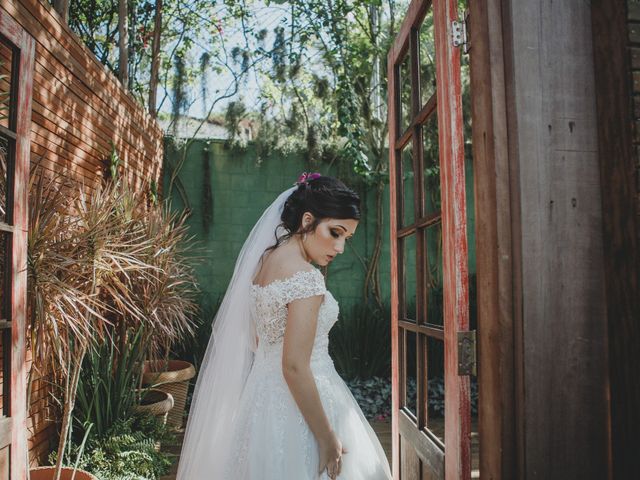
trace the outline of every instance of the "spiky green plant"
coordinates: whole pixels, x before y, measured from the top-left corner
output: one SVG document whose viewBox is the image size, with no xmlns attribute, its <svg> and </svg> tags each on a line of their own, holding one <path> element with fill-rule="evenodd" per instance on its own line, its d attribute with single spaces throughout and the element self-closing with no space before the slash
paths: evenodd
<svg viewBox="0 0 640 480">
<path fill-rule="evenodd" d="M 80 439 L 90 432 L 92 436 L 104 437 L 115 423 L 131 416 L 131 410 L 137 399 L 136 390 L 140 382 L 141 371 L 140 367 L 144 354 L 144 328 L 140 327 L 136 330 L 128 329 L 124 332 L 125 338 L 120 340 L 117 337 L 120 330 L 116 328 L 112 338 L 115 342 L 108 339 L 90 348 L 84 360 L 78 385 L 76 407 L 74 414 L 75 421 L 74 432 L 76 439 Z M 118 347 L 124 344 L 126 348 Z"/>
</svg>

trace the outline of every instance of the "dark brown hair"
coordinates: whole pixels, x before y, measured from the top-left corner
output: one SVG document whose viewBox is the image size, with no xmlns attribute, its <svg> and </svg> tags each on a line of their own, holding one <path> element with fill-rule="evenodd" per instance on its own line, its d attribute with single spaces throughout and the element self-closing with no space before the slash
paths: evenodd
<svg viewBox="0 0 640 480">
<path fill-rule="evenodd" d="M 359 195 L 335 177 L 321 176 L 316 178 L 302 182 L 286 201 L 284 205 L 280 224 L 275 230 L 276 243 L 267 249 L 265 253 L 274 249 L 297 233 L 307 233 L 313 231 L 322 220 L 327 218 L 360 220 L 360 200 Z M 304 212 L 310 212 L 314 217 L 314 222 L 305 228 L 300 229 Z M 277 231 L 283 227 L 287 232 L 278 238 Z"/>
</svg>

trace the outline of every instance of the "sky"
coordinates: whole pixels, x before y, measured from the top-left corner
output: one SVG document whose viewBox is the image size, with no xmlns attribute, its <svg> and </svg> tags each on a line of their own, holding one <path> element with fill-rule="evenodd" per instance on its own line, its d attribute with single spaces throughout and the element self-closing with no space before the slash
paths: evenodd
<svg viewBox="0 0 640 480">
<path fill-rule="evenodd" d="M 221 75 L 210 71 L 207 79 L 208 103 L 204 104 L 199 81 L 192 85 L 188 94 L 190 106 L 185 114 L 198 118 L 204 118 L 209 111 L 214 98 L 229 91 L 233 85 L 233 76 L 226 68 Z M 274 30 L 277 26 L 286 24 L 289 18 L 288 11 L 286 5 L 274 4 L 267 5 L 262 1 L 252 2 L 252 11 L 257 21 L 255 29 L 266 29 L 268 34 L 265 40 L 265 48 L 271 48 L 274 38 Z M 224 111 L 229 102 L 241 98 L 248 107 L 257 107 L 257 102 L 260 89 L 260 81 L 253 69 L 243 80 L 238 93 L 232 97 L 219 101 L 214 107 L 213 112 L 219 113 Z M 235 46 L 245 46 L 245 39 L 240 21 L 233 21 L 233 23 L 225 22 L 222 27 L 226 50 L 230 51 Z M 194 48 L 190 54 L 195 58 L 199 58 L 203 52 L 213 50 L 207 44 L 207 38 L 194 42 Z M 172 109 L 172 102 L 167 98 L 160 105 L 160 112 L 170 114 Z M 158 87 L 158 98 L 161 102 L 167 93 L 161 83 Z M 224 17 L 225 13 L 221 11 L 220 16 Z M 267 58 L 266 62 L 271 62 Z"/>
</svg>

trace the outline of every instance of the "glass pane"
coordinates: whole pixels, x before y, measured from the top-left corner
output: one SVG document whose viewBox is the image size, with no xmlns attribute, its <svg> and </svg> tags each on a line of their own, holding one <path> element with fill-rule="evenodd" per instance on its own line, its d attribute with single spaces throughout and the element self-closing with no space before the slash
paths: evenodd
<svg viewBox="0 0 640 480">
<path fill-rule="evenodd" d="M 444 326 L 443 299 L 443 265 L 442 246 L 441 223 L 428 227 L 426 231 L 426 242 L 427 254 L 425 257 L 428 263 L 426 269 L 427 303 L 427 323 L 434 325 Z"/>
<path fill-rule="evenodd" d="M 10 115 L 10 100 L 13 54 L 12 48 L 6 43 L 0 39 L 0 125 L 10 129 L 9 121 Z"/>
<path fill-rule="evenodd" d="M 402 171 L 402 182 L 403 206 L 402 225 L 405 226 L 415 223 L 414 193 L 414 180 L 415 176 L 413 160 L 413 151 L 412 144 L 410 141 L 401 153 Z"/>
<path fill-rule="evenodd" d="M 0 320 L 8 320 L 8 298 L 6 290 L 7 290 L 7 262 L 8 254 L 7 250 L 8 246 L 8 233 L 4 232 L 0 232 Z"/>
<path fill-rule="evenodd" d="M 417 333 L 405 330 L 405 363 L 406 373 L 405 396 L 405 407 L 417 418 L 417 366 L 416 345 Z"/>
<path fill-rule="evenodd" d="M 400 130 L 398 133 L 400 137 L 404 133 L 411 123 L 412 118 L 411 105 L 411 87 L 410 56 L 406 55 L 400 66 L 399 84 L 400 88 Z"/>
<path fill-rule="evenodd" d="M 8 253 L 7 248 L 8 244 L 7 240 L 9 234 L 5 232 L 0 232 L 0 320 L 8 320 L 7 315 L 8 307 L 7 303 L 9 298 L 6 291 L 7 285 L 7 272 L 6 270 Z M 4 363 L 4 358 L 5 352 L 10 352 L 11 338 L 11 329 L 0 329 L 0 416 L 10 414 L 6 409 L 8 406 L 4 401 L 4 388 L 3 381 L 9 382 L 10 376 L 8 365 Z"/>
<path fill-rule="evenodd" d="M 444 443 L 444 414 L 445 396 L 444 373 L 444 342 L 438 339 L 431 337 L 427 337 L 427 391 L 428 413 L 427 428 Z"/>
<path fill-rule="evenodd" d="M 471 400 L 471 453 L 472 475 L 476 474 L 479 479 L 479 441 L 478 418 L 478 384 L 476 376 L 470 376 Z"/>
<path fill-rule="evenodd" d="M 6 378 L 4 374 L 4 365 L 3 361 L 4 353 L 4 340 L 6 336 L 1 329 L 0 332 L 0 391 L 0 417 L 7 414 L 9 412 L 4 412 L 4 406 L 3 391 L 4 393 L 3 384 L 4 378 Z M 1 478 L 9 478 L 7 477 L 0 477 Z M 0 459 L 2 458 L 0 455 Z"/>
<path fill-rule="evenodd" d="M 8 174 L 8 165 L 10 165 L 10 160 L 9 162 L 11 152 L 10 147 L 12 141 L 1 135 L 0 136 L 0 222 L 7 222 L 7 198 L 9 181 Z"/>
<path fill-rule="evenodd" d="M 436 63 L 434 33 L 433 8 L 430 8 L 420 29 L 419 36 L 419 44 L 420 82 L 421 100 L 423 105 L 427 103 L 430 98 L 436 93 Z"/>
<path fill-rule="evenodd" d="M 415 235 L 411 235 L 403 239 L 403 253 L 402 258 L 403 262 L 402 267 L 404 299 L 405 299 L 402 312 L 404 319 L 416 320 L 416 295 L 417 291 L 416 272 L 416 239 Z"/>
<path fill-rule="evenodd" d="M 439 155 L 438 125 L 436 113 L 434 112 L 425 123 L 422 127 L 423 155 L 423 176 L 425 195 L 425 212 L 427 216 L 440 211 L 441 207 L 440 164 Z"/>
</svg>

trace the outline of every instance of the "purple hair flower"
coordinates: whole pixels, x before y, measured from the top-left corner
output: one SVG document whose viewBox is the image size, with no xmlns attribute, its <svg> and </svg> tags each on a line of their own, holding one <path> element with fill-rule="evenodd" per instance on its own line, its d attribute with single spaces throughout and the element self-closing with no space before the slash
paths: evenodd
<svg viewBox="0 0 640 480">
<path fill-rule="evenodd" d="M 300 185 L 303 183 L 308 183 L 308 181 L 316 179 L 322 176 L 320 173 L 316 172 L 303 172 L 295 183 L 296 185 Z"/>
</svg>

